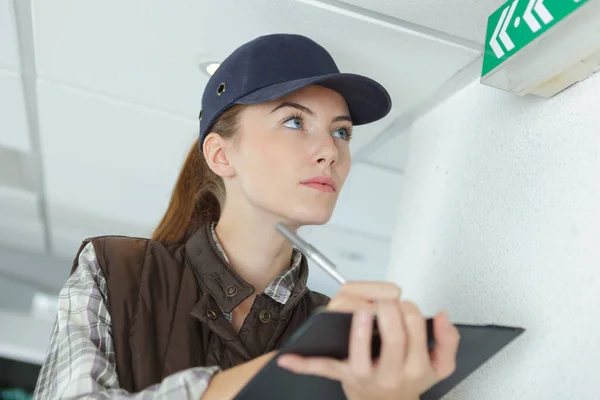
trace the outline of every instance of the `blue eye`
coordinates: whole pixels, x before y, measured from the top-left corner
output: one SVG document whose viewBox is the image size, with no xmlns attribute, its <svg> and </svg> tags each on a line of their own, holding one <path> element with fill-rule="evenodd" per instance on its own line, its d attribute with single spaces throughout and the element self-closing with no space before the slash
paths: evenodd
<svg viewBox="0 0 600 400">
<path fill-rule="evenodd" d="M 338 137 L 341 139 L 346 140 L 350 140 L 351 136 L 351 134 L 349 130 L 345 128 L 341 128 L 333 132 L 334 136 Z"/>
<path fill-rule="evenodd" d="M 292 117 L 285 121 L 283 124 L 285 126 L 292 129 L 302 129 L 303 125 L 302 123 L 302 119 L 298 117 Z"/>
</svg>

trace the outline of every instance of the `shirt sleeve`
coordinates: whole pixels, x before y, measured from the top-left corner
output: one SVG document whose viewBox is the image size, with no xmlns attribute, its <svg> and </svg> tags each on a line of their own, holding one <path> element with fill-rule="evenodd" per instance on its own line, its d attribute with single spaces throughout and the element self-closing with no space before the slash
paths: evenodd
<svg viewBox="0 0 600 400">
<path fill-rule="evenodd" d="M 59 295 L 58 311 L 46 357 L 39 374 L 34 394 L 34 399 L 110 399 L 161 399 L 172 398 L 197 400 L 201 398 L 213 375 L 219 371 L 219 367 L 198 367 L 185 370 L 172 375 L 138 393 L 130 393 L 119 387 L 112 336 L 111 318 L 107 305 L 106 281 L 99 266 L 91 241 L 82 250 L 79 256 L 77 268 L 67 281 Z"/>
</svg>

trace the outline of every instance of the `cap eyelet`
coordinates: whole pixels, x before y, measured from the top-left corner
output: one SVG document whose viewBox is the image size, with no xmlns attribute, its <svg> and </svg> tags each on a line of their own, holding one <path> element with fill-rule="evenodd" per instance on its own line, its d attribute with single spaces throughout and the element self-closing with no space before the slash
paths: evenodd
<svg viewBox="0 0 600 400">
<path fill-rule="evenodd" d="M 201 109 L 199 115 L 199 120 L 202 120 L 203 114 L 203 109 Z"/>
<path fill-rule="evenodd" d="M 223 94 L 226 88 L 226 86 L 225 82 L 224 82 L 220 84 L 217 89 L 217 93 L 219 96 Z"/>
</svg>

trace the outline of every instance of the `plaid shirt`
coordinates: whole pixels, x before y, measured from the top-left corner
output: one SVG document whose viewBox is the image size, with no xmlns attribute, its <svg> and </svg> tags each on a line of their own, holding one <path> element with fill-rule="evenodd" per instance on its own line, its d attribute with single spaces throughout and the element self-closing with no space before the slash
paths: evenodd
<svg viewBox="0 0 600 400">
<path fill-rule="evenodd" d="M 50 345 L 38 378 L 34 399 L 76 398 L 97 399 L 161 399 L 172 398 L 197 400 L 201 398 L 213 375 L 221 370 L 216 366 L 209 366 L 192 368 L 170 375 L 160 382 L 138 393 L 130 393 L 119 387 L 112 336 L 111 318 L 107 305 L 106 281 L 99 266 L 93 245 L 90 241 L 84 248 L 79 255 L 77 268 L 67 281 L 60 293 L 57 317 L 50 340 Z M 281 304 L 286 303 L 298 278 L 299 266 L 303 256 L 295 249 L 290 269 L 272 281 L 263 292 Z M 223 256 L 227 259 L 212 225 L 213 238 Z M 226 318 L 231 322 L 231 314 L 225 313 Z"/>
</svg>

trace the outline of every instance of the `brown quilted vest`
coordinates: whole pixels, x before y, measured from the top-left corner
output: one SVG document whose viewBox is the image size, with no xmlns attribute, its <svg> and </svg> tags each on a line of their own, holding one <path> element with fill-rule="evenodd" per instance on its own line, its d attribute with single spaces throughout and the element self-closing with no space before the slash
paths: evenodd
<svg viewBox="0 0 600 400">
<path fill-rule="evenodd" d="M 328 303 L 328 296 L 308 290 L 306 286 L 308 271 L 306 260 L 302 260 L 299 278 L 287 303 L 282 305 L 264 294 L 258 295 L 238 335 L 220 311 L 230 312 L 253 292 L 254 288 L 237 275 L 220 254 L 211 236 L 210 225 L 204 225 L 185 244 L 169 246 L 148 239 L 113 236 L 91 238 L 84 241 L 81 248 L 91 241 L 95 248 L 98 261 L 107 282 L 108 305 L 112 320 L 112 330 L 116 359 L 116 367 L 121 387 L 131 392 L 138 392 L 174 373 L 191 367 L 217 365 L 224 369 L 243 363 L 279 347 L 307 318 L 315 309 Z M 77 256 L 72 271 L 77 267 Z"/>
</svg>

